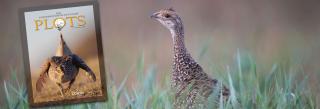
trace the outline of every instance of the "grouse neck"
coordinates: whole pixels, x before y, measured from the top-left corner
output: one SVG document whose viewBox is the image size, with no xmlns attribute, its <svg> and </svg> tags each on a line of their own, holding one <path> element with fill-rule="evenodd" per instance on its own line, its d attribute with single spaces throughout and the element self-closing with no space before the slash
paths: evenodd
<svg viewBox="0 0 320 109">
<path fill-rule="evenodd" d="M 174 52 L 176 53 L 180 53 L 178 54 L 182 53 L 186 53 L 186 50 L 184 42 L 184 36 L 183 27 L 178 27 L 180 28 L 177 28 L 173 30 L 171 30 L 171 33 L 174 45 Z"/>
<path fill-rule="evenodd" d="M 71 51 L 64 40 L 62 35 L 60 32 L 60 39 L 59 46 L 57 48 L 55 57 L 56 56 L 61 56 L 70 55 L 73 53 Z"/>
</svg>

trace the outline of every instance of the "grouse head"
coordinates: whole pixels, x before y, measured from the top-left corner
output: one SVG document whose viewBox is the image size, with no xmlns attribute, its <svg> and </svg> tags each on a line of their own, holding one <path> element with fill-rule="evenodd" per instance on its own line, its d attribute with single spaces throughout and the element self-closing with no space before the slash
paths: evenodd
<svg viewBox="0 0 320 109">
<path fill-rule="evenodd" d="M 171 32 L 182 31 L 183 28 L 181 19 L 180 18 L 174 9 L 170 8 L 168 9 L 162 9 L 156 12 L 151 15 L 151 18 L 156 20 L 160 22 L 160 23 L 171 31 Z"/>
</svg>

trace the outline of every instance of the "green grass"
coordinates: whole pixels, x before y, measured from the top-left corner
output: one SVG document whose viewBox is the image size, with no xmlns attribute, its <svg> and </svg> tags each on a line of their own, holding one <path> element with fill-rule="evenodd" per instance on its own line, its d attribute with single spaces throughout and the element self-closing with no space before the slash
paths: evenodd
<svg viewBox="0 0 320 109">
<path fill-rule="evenodd" d="M 209 101 L 208 108 L 233 109 L 243 108 L 244 109 L 314 109 L 319 108 L 316 101 L 316 93 L 312 92 L 308 84 L 308 76 L 303 76 L 303 71 L 301 66 L 288 63 L 275 63 L 268 71 L 261 71 L 258 67 L 264 65 L 257 65 L 254 59 L 248 55 L 241 55 L 238 49 L 234 65 L 227 65 L 221 70 L 217 70 L 213 69 L 207 72 L 214 72 L 213 75 L 218 75 L 217 78 L 230 88 L 231 94 L 230 98 L 226 103 L 221 99 L 219 100 L 220 104 L 215 106 L 214 102 L 218 93 L 213 93 L 208 99 Z M 157 68 L 155 65 L 144 65 L 144 55 L 141 55 L 138 59 L 135 68 L 131 68 L 119 86 L 115 85 L 113 80 L 109 79 L 107 87 L 108 87 L 107 96 L 108 94 L 108 101 L 106 102 L 88 103 L 53 107 L 51 108 L 72 109 L 92 109 L 96 108 L 113 109 L 169 109 L 173 108 L 173 95 L 174 95 L 170 89 L 170 76 L 161 77 L 161 81 L 157 81 Z M 4 81 L 4 86 L 3 90 L 5 90 L 6 99 L 9 109 L 28 109 L 28 104 L 25 84 L 22 84 L 17 81 L 9 81 L 11 82 Z M 137 75 L 137 85 L 126 87 L 128 77 L 132 76 Z M 200 52 L 200 58 L 206 50 Z M 16 75 L 13 75 L 13 80 L 17 80 Z M 15 74 L 16 72 L 11 73 Z"/>
</svg>

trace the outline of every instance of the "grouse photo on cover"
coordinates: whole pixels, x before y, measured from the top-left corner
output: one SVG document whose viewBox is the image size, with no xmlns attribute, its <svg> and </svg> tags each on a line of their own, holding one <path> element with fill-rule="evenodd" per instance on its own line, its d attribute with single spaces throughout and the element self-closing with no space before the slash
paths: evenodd
<svg viewBox="0 0 320 109">
<path fill-rule="evenodd" d="M 101 101 L 106 99 L 106 90 L 104 62 L 101 38 L 98 9 L 96 2 L 83 2 L 79 3 L 67 4 L 52 6 L 46 6 L 22 9 L 20 12 L 20 21 L 22 21 L 22 39 L 24 54 L 26 76 L 26 80 L 28 88 L 29 102 L 32 107 L 43 106 L 58 104 L 62 104 L 97 101 Z"/>
</svg>

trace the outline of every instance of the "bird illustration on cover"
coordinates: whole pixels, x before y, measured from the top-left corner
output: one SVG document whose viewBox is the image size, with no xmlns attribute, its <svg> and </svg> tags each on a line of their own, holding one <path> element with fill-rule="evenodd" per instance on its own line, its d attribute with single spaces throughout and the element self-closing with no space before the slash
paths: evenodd
<svg viewBox="0 0 320 109">
<path fill-rule="evenodd" d="M 65 41 L 61 32 L 61 29 L 65 26 L 64 22 L 58 20 L 54 23 L 60 32 L 60 41 L 58 46 L 56 50 L 56 54 L 50 58 L 46 59 L 40 70 L 40 76 L 37 81 L 36 84 L 36 89 L 39 93 L 42 90 L 45 85 L 45 84 L 48 79 L 55 83 L 58 87 L 62 97 L 64 97 L 64 92 L 69 89 L 70 89 L 76 78 L 78 74 L 80 68 L 86 71 L 86 74 L 94 81 L 96 81 L 96 77 L 94 73 L 91 69 L 80 57 L 75 54 L 73 54 L 67 45 Z M 64 83 L 66 83 L 69 82 L 67 89 L 64 89 L 62 85 Z"/>
</svg>

